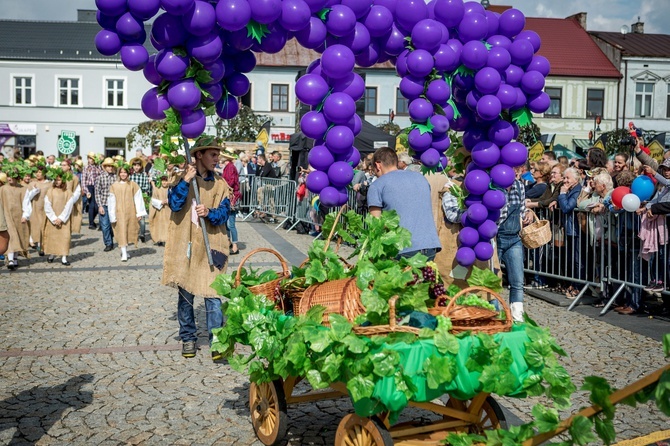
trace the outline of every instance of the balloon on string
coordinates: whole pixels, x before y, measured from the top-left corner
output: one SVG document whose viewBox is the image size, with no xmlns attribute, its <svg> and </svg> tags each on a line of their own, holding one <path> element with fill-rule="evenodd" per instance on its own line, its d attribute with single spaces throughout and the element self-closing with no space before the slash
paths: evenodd
<svg viewBox="0 0 670 446">
<path fill-rule="evenodd" d="M 329 125 L 323 113 L 315 111 L 309 111 L 303 115 L 300 122 L 301 130 L 308 138 L 319 139 L 323 137 L 328 129 Z"/>
<path fill-rule="evenodd" d="M 512 125 L 507 121 L 501 119 L 493 123 L 489 129 L 487 135 L 490 141 L 498 146 L 504 146 L 512 140 L 514 136 L 514 130 Z"/>
<path fill-rule="evenodd" d="M 457 250 L 455 258 L 459 265 L 464 267 L 468 267 L 474 264 L 476 260 L 476 255 L 473 249 L 469 247 L 462 247 Z"/>
<path fill-rule="evenodd" d="M 505 84 L 501 84 L 496 96 L 500 100 L 502 109 L 508 109 L 516 104 L 517 98 L 518 98 L 516 90 L 512 85 Z"/>
<path fill-rule="evenodd" d="M 206 117 L 204 112 L 201 108 L 191 111 L 180 112 L 182 123 L 180 128 L 183 136 L 187 138 L 197 138 L 203 133 L 206 127 Z"/>
<path fill-rule="evenodd" d="M 614 189 L 611 195 L 611 201 L 617 208 L 621 209 L 623 208 L 622 201 L 623 197 L 627 195 L 632 193 L 631 188 L 626 186 L 619 186 Z"/>
<path fill-rule="evenodd" d="M 488 219 L 497 222 L 499 219 L 501 214 L 501 210 L 499 209 L 497 210 L 490 210 L 489 213 Z"/>
<path fill-rule="evenodd" d="M 473 248 L 477 260 L 482 261 L 487 261 L 493 257 L 494 252 L 492 244 L 487 241 L 485 242 L 480 242 Z"/>
<path fill-rule="evenodd" d="M 340 92 L 345 93 L 351 97 L 355 101 L 361 100 L 365 93 L 365 82 L 359 74 L 355 73 L 350 73 L 349 75 L 339 79 L 334 79 L 330 81 L 330 85 L 333 92 Z"/>
<path fill-rule="evenodd" d="M 452 47 L 446 44 L 441 44 L 438 48 L 433 54 L 434 62 L 434 67 L 439 71 L 452 71 L 456 69 L 460 63 L 459 55 L 452 49 Z"/>
<path fill-rule="evenodd" d="M 548 76 L 550 69 L 550 63 L 546 57 L 538 55 L 535 55 L 531 60 L 527 67 L 527 70 L 532 70 L 540 72 L 544 77 Z"/>
<path fill-rule="evenodd" d="M 353 146 L 354 140 L 354 135 L 351 129 L 342 125 L 336 125 L 328 130 L 325 141 L 328 148 L 330 150 L 335 154 L 346 153 Z"/>
<path fill-rule="evenodd" d="M 504 48 L 508 50 L 511 45 L 512 41 L 508 37 L 498 34 L 491 36 L 486 39 L 487 43 L 493 47 L 500 47 Z"/>
<path fill-rule="evenodd" d="M 360 117 L 356 114 L 354 114 L 351 118 L 345 125 L 350 128 L 353 132 L 356 137 L 361 131 L 362 129 L 362 121 Z"/>
<path fill-rule="evenodd" d="M 482 202 L 482 195 L 471 194 L 467 194 L 469 195 L 464 199 L 464 203 L 466 207 L 467 208 L 473 205 L 474 204 L 481 204 Z"/>
<path fill-rule="evenodd" d="M 498 231 L 498 227 L 496 222 L 492 220 L 488 219 L 488 212 L 487 214 L 487 218 L 484 222 L 479 225 L 477 229 L 479 236 L 481 240 L 489 240 L 496 237 Z"/>
<path fill-rule="evenodd" d="M 483 128 L 476 127 L 472 127 L 467 129 L 463 132 L 462 142 L 467 151 L 472 151 L 477 144 L 485 140 L 486 135 Z"/>
<path fill-rule="evenodd" d="M 433 133 L 446 133 L 449 129 L 449 119 L 445 116 L 436 114 L 431 116 L 429 120 L 433 128 Z"/>
<path fill-rule="evenodd" d="M 486 65 L 496 70 L 501 73 L 504 73 L 511 63 L 511 56 L 506 48 L 500 46 L 496 47 L 492 47 L 489 51 Z"/>
<path fill-rule="evenodd" d="M 498 146 L 489 141 L 482 141 L 473 148 L 471 153 L 473 161 L 483 168 L 489 168 L 497 164 L 500 159 L 500 150 Z"/>
<path fill-rule="evenodd" d="M 148 51 L 146 49 L 143 45 L 136 43 L 124 44 L 120 50 L 121 60 L 125 68 L 131 71 L 138 71 L 143 69 L 147 64 L 149 57 Z"/>
<path fill-rule="evenodd" d="M 509 49 L 512 61 L 511 63 L 521 67 L 527 65 L 531 61 L 534 54 L 532 44 L 528 40 L 522 39 L 520 40 L 514 40 L 511 45 Z"/>
<path fill-rule="evenodd" d="M 350 48 L 354 54 L 358 54 L 368 48 L 371 42 L 370 33 L 363 23 L 357 22 L 353 31 L 347 35 L 340 38 L 333 37 L 334 43 L 332 44 L 338 43 Z"/>
<path fill-rule="evenodd" d="M 500 100 L 494 95 L 484 95 L 477 103 L 477 108 L 476 106 L 477 115 L 483 119 L 488 121 L 496 119 L 500 114 L 502 110 L 502 105 Z"/>
<path fill-rule="evenodd" d="M 428 100 L 435 104 L 442 106 L 446 105 L 450 97 L 450 88 L 447 82 L 442 79 L 434 79 L 429 83 L 425 93 Z"/>
<path fill-rule="evenodd" d="M 441 154 L 435 148 L 429 148 L 422 153 L 421 152 L 420 159 L 422 164 L 428 168 L 432 168 L 438 165 L 440 161 Z"/>
<path fill-rule="evenodd" d="M 487 36 L 495 35 L 498 31 L 499 27 L 499 14 L 492 11 L 486 10 L 485 14 L 487 21 L 487 25 L 488 29 Z"/>
<path fill-rule="evenodd" d="M 515 173 L 513 168 L 505 164 L 499 164 L 490 169 L 490 177 L 494 185 L 501 188 L 505 189 L 511 186 L 515 180 Z"/>
<path fill-rule="evenodd" d="M 283 0 L 281 3 L 281 13 L 279 19 L 279 24 L 285 29 L 289 31 L 298 31 L 304 28 L 309 24 L 311 17 L 311 12 L 308 5 L 306 4 L 304 0 Z"/>
<path fill-rule="evenodd" d="M 478 101 L 479 101 L 483 95 L 476 90 L 472 90 L 467 94 L 465 102 L 468 108 L 472 111 L 476 111 Z"/>
<path fill-rule="evenodd" d="M 120 51 L 122 46 L 122 42 L 120 38 L 116 32 L 104 29 L 102 29 L 96 34 L 95 41 L 95 46 L 99 53 L 105 56 L 112 56 L 116 54 Z"/>
<path fill-rule="evenodd" d="M 324 100 L 323 112 L 327 120 L 335 124 L 346 124 L 356 112 L 356 105 L 353 99 L 345 93 L 333 93 Z"/>
<path fill-rule="evenodd" d="M 432 147 L 436 149 L 439 152 L 443 153 L 449 148 L 451 141 L 448 134 L 440 134 L 442 135 L 435 134 L 432 138 Z"/>
<path fill-rule="evenodd" d="M 186 47 L 188 54 L 201 63 L 211 63 L 218 59 L 221 56 L 223 48 L 223 44 L 218 34 L 214 32 L 204 36 L 194 36 L 188 39 L 186 43 Z"/>
<path fill-rule="evenodd" d="M 354 30 L 357 21 L 356 16 L 352 10 L 347 6 L 339 4 L 331 5 L 331 9 L 327 16 L 325 24 L 329 33 L 335 36 L 340 37 L 345 36 Z"/>
<path fill-rule="evenodd" d="M 393 16 L 390 10 L 385 6 L 374 4 L 369 10 L 362 23 L 368 30 L 371 37 L 380 37 L 386 35 L 393 27 Z"/>
<path fill-rule="evenodd" d="M 328 0 L 305 0 L 306 3 L 310 9 L 310 10 L 313 14 L 320 11 L 321 10 L 325 7 L 328 2 Z"/>
<path fill-rule="evenodd" d="M 413 100 L 418 98 L 423 93 L 425 86 L 425 82 L 423 78 L 422 78 L 409 75 L 402 78 L 399 85 L 399 88 L 402 95 L 409 100 Z"/>
<path fill-rule="evenodd" d="M 537 53 L 541 46 L 541 39 L 538 33 L 532 30 L 524 30 L 519 32 L 515 39 L 515 40 L 524 39 L 528 40 L 531 44 L 535 53 Z"/>
<path fill-rule="evenodd" d="M 187 31 L 193 35 L 202 36 L 209 34 L 214 28 L 216 24 L 216 19 L 215 8 L 208 2 L 200 0 L 195 0 L 193 5 L 182 17 L 182 23 Z"/>
<path fill-rule="evenodd" d="M 364 17 L 370 11 L 372 4 L 372 0 L 341 0 L 341 4 L 346 6 L 350 8 L 354 13 L 358 20 Z"/>
<path fill-rule="evenodd" d="M 468 217 L 470 221 L 477 225 L 481 224 L 487 219 L 488 215 L 488 211 L 484 205 L 479 203 L 475 203 L 468 207 L 467 212 Z"/>
<path fill-rule="evenodd" d="M 325 40 L 328 33 L 325 24 L 317 17 L 310 17 L 308 25 L 295 33 L 296 40 L 304 47 L 308 49 L 315 49 L 321 45 Z"/>
<path fill-rule="evenodd" d="M 527 105 L 530 111 L 534 113 L 543 113 L 548 110 L 551 104 L 551 100 L 549 96 L 546 92 L 542 91 L 538 93 L 527 98 Z"/>
<path fill-rule="evenodd" d="M 269 24 L 276 21 L 281 16 L 282 10 L 282 0 L 247 0 L 251 9 L 251 19 L 262 24 Z"/>
<path fill-rule="evenodd" d="M 497 210 L 501 209 L 505 206 L 506 202 L 505 194 L 501 190 L 492 189 L 485 192 L 482 198 L 482 202 L 488 210 Z"/>
<path fill-rule="evenodd" d="M 513 111 L 522 108 L 526 105 L 527 101 L 527 98 L 525 94 L 521 88 L 519 87 L 515 87 L 515 90 L 517 95 L 517 99 L 515 104 L 509 109 Z"/>
<path fill-rule="evenodd" d="M 500 86 L 502 78 L 499 72 L 494 68 L 488 67 L 484 67 L 475 74 L 475 87 L 483 94 L 495 94 L 498 90 Z"/>
<path fill-rule="evenodd" d="M 470 227 L 463 227 L 459 232 L 457 237 L 460 246 L 465 247 L 474 247 L 479 241 L 480 236 L 478 231 L 474 228 Z"/>
<path fill-rule="evenodd" d="M 396 23 L 402 28 L 407 31 L 411 31 L 415 24 L 424 19 L 428 19 L 428 9 L 424 0 L 397 0 L 396 5 Z"/>
<path fill-rule="evenodd" d="M 306 186 L 311 192 L 319 194 L 325 187 L 329 186 L 329 181 L 327 173 L 323 171 L 318 170 L 314 170 L 307 175 L 306 180 Z"/>
<path fill-rule="evenodd" d="M 320 76 L 312 74 L 307 74 L 299 78 L 296 83 L 295 90 L 296 95 L 301 102 L 308 105 L 313 106 L 319 105 L 321 103 L 328 93 L 330 88 L 326 80 Z"/>
<path fill-rule="evenodd" d="M 237 99 L 233 96 L 228 94 L 224 94 L 222 98 L 216 103 L 216 112 L 219 117 L 223 119 L 230 119 L 234 118 L 237 114 L 239 110 L 239 104 Z"/>
<path fill-rule="evenodd" d="M 629 212 L 634 212 L 640 208 L 641 201 L 639 197 L 633 193 L 624 196 L 622 200 L 622 208 Z"/>
<path fill-rule="evenodd" d="M 459 37 L 463 42 L 476 41 L 480 41 L 484 39 L 488 32 L 488 25 L 486 16 L 477 12 L 466 12 L 458 27 L 458 33 Z"/>
<path fill-rule="evenodd" d="M 126 12 L 119 17 L 116 23 L 116 27 L 115 28 L 117 33 L 122 39 L 127 40 L 133 39 L 137 37 L 141 34 L 144 29 L 143 22 L 134 17 L 130 12 Z"/>
<path fill-rule="evenodd" d="M 470 221 L 467 217 L 467 213 L 463 213 L 461 216 L 461 225 L 464 227 L 468 227 L 475 228 L 476 230 L 476 225 Z"/>
<path fill-rule="evenodd" d="M 380 37 L 383 48 L 386 54 L 394 56 L 398 55 L 405 50 L 406 39 L 406 35 L 401 31 L 393 24 L 390 31 L 384 34 Z"/>
<path fill-rule="evenodd" d="M 149 119 L 156 120 L 161 120 L 166 118 L 165 111 L 170 108 L 170 104 L 165 96 L 158 93 L 158 87 L 153 87 L 144 94 L 141 100 L 141 107 L 143 112 Z"/>
<path fill-rule="evenodd" d="M 511 64 L 505 71 L 504 78 L 505 82 L 510 85 L 516 87 L 520 85 L 524 72 L 519 66 Z"/>
<path fill-rule="evenodd" d="M 482 195 L 488 190 L 491 179 L 487 173 L 482 170 L 473 170 L 466 174 L 463 184 L 468 191 L 473 194 Z"/>
<path fill-rule="evenodd" d="M 188 57 L 175 54 L 171 49 L 163 49 L 156 54 L 155 61 L 155 70 L 163 79 L 170 81 L 176 81 L 182 79 L 185 75 L 190 63 Z"/>
<path fill-rule="evenodd" d="M 184 15 L 194 4 L 194 0 L 161 0 L 162 8 L 171 15 L 180 16 Z"/>
<path fill-rule="evenodd" d="M 267 27 L 270 33 L 263 38 L 261 42 L 258 46 L 261 52 L 264 52 L 270 54 L 274 54 L 280 52 L 284 47 L 288 39 L 287 35 L 287 31 L 278 25 L 271 24 Z"/>
<path fill-rule="evenodd" d="M 225 78 L 225 86 L 228 93 L 234 96 L 239 97 L 243 96 L 249 92 L 250 86 L 250 81 L 244 74 L 240 73 L 233 73 L 232 75 Z"/>
<path fill-rule="evenodd" d="M 545 77 L 541 73 L 537 71 L 532 70 L 530 71 L 526 71 L 522 77 L 521 82 L 521 87 L 524 92 L 528 95 L 533 95 L 538 93 L 542 91 L 545 85 Z"/>
<path fill-rule="evenodd" d="M 434 112 L 434 108 L 431 102 L 422 98 L 418 98 L 411 101 L 408 107 L 408 111 L 411 119 L 415 121 L 420 123 L 424 123 L 432 116 Z"/>
<path fill-rule="evenodd" d="M 631 185 L 631 193 L 638 197 L 640 201 L 648 201 L 654 193 L 655 187 L 653 182 L 648 176 L 644 175 L 640 175 L 634 179 Z"/>
<path fill-rule="evenodd" d="M 501 162 L 508 165 L 508 166 L 515 167 L 523 165 L 527 161 L 528 157 L 528 148 L 522 143 L 514 141 L 507 144 L 501 149 L 500 154 L 500 158 Z"/>
<path fill-rule="evenodd" d="M 442 30 L 437 21 L 432 19 L 427 18 L 419 21 L 412 27 L 411 36 L 412 45 L 417 49 L 422 49 L 431 52 L 435 51 L 441 43 L 442 35 Z"/>
</svg>

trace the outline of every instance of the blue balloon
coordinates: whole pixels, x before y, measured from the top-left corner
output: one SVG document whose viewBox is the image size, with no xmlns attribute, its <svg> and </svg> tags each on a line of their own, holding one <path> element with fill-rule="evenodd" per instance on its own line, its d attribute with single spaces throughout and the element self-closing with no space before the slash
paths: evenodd
<svg viewBox="0 0 670 446">
<path fill-rule="evenodd" d="M 654 185 L 652 181 L 649 177 L 645 175 L 641 175 L 636 178 L 631 185 L 631 189 L 632 193 L 636 195 L 641 201 L 645 201 L 649 200 L 652 196 L 654 192 Z"/>
</svg>

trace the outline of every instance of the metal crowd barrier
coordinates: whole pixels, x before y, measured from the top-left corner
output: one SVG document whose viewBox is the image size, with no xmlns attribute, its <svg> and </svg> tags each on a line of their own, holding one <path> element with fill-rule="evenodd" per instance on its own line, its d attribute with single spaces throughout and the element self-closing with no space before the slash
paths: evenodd
<svg viewBox="0 0 670 446">
<path fill-rule="evenodd" d="M 242 194 L 242 202 L 240 205 L 241 210 L 247 214 L 241 220 L 246 220 L 256 212 L 268 215 L 281 220 L 275 229 L 277 229 L 293 216 L 295 212 L 296 192 L 296 182 L 291 180 L 283 179 L 264 178 L 256 176 L 246 176 L 246 180 Z"/>
</svg>

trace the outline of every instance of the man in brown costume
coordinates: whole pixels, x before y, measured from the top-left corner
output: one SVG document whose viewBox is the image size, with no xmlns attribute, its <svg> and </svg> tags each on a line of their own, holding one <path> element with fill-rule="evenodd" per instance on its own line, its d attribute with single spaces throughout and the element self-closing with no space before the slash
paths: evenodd
<svg viewBox="0 0 670 446">
<path fill-rule="evenodd" d="M 212 330 L 223 326 L 223 317 L 220 298 L 210 286 L 218 275 L 225 272 L 229 250 L 229 243 L 226 231 L 226 223 L 230 210 L 230 189 L 224 180 L 214 172 L 221 148 L 217 146 L 213 137 L 203 135 L 190 150 L 195 164 L 185 166 L 185 170 L 168 190 L 168 204 L 172 211 L 165 251 L 162 284 L 178 288 L 178 319 L 180 327 L 179 335 L 183 343 L 182 356 L 188 358 L 194 357 L 197 351 L 197 329 L 195 321 L 193 303 L 195 294 L 204 297 L 210 345 L 212 340 Z M 203 217 L 212 252 L 216 255 L 213 266 L 208 265 L 208 259 L 199 217 Z M 195 178 L 200 196 L 200 204 L 196 205 L 194 191 L 191 183 Z M 212 360 L 221 359 L 221 354 L 212 351 Z"/>
</svg>

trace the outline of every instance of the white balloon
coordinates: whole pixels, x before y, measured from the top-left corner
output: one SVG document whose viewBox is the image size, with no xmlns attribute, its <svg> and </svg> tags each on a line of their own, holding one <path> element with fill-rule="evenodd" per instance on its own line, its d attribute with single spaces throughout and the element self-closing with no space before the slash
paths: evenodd
<svg viewBox="0 0 670 446">
<path fill-rule="evenodd" d="M 635 194 L 629 193 L 623 197 L 622 202 L 622 206 L 626 211 L 633 212 L 637 210 L 640 206 L 640 201 L 639 197 Z"/>
</svg>

